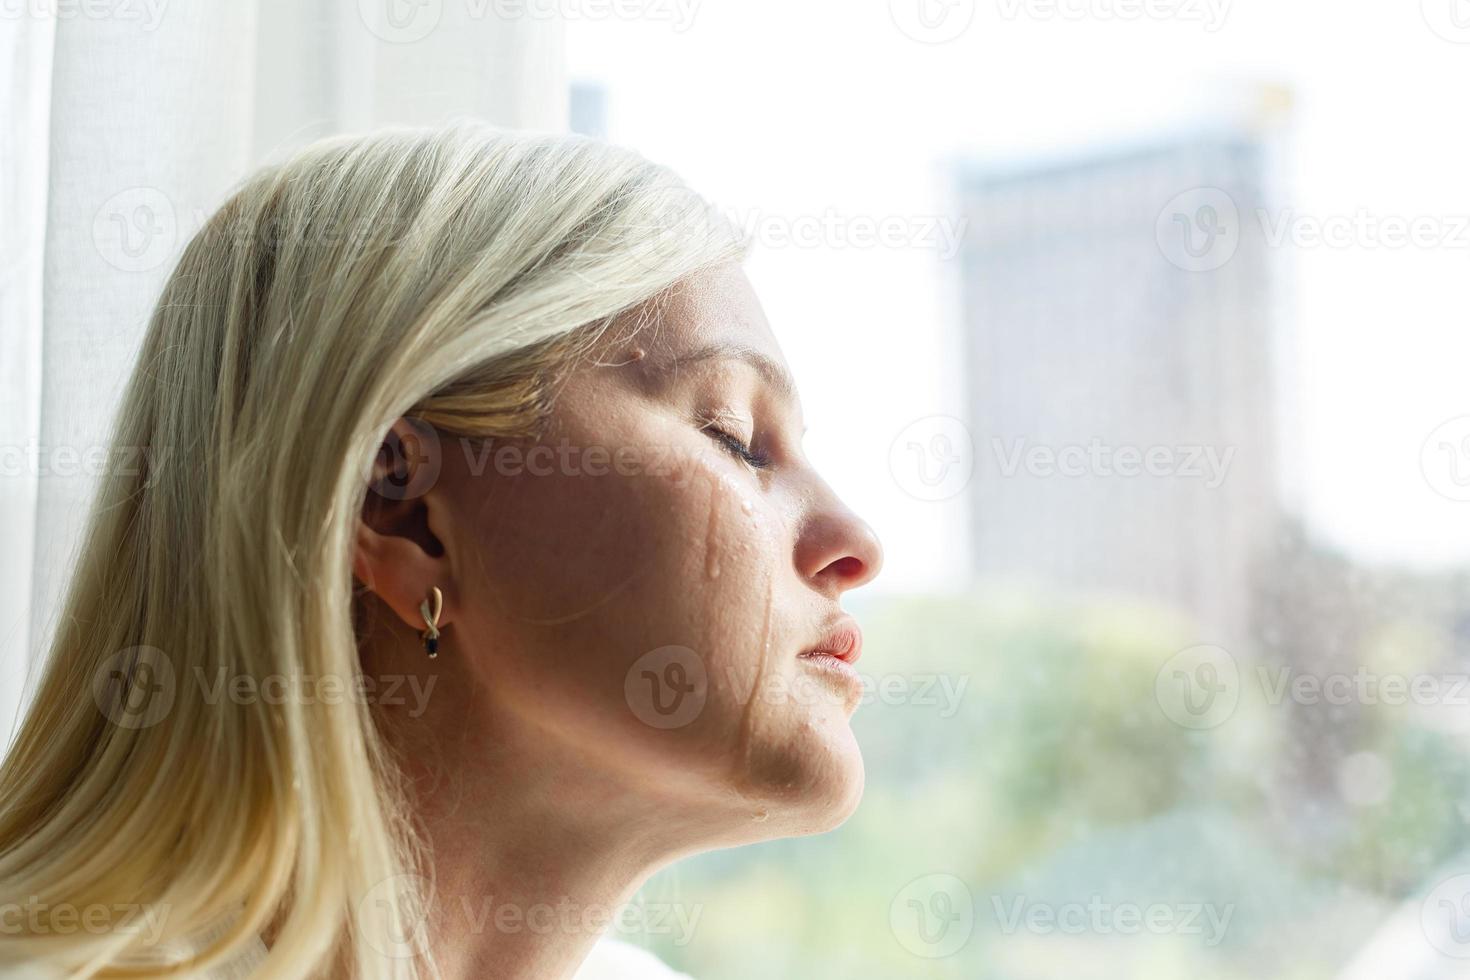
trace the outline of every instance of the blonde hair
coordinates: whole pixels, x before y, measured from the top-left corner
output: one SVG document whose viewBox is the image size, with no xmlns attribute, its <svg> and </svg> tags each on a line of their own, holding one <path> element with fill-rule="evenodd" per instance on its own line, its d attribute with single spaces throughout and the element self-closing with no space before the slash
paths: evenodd
<svg viewBox="0 0 1470 980">
<path fill-rule="evenodd" d="M 425 862 L 399 772 L 362 699 L 206 699 L 188 677 L 358 678 L 360 669 L 353 627 L 352 542 L 373 458 L 394 419 L 413 415 L 445 430 L 478 436 L 528 435 L 547 411 L 548 379 L 591 336 L 696 272 L 741 257 L 737 235 L 667 171 L 631 153 L 577 137 L 512 134 L 466 123 L 439 130 L 400 129 L 326 140 L 250 178 L 192 239 L 162 292 L 119 415 L 115 445 L 145 448 L 146 469 L 104 479 L 43 677 L 0 774 L 0 907 L 25 907 L 24 929 L 0 929 L 0 961 L 69 976 L 187 976 L 223 965 L 269 929 L 274 943 L 259 976 L 308 978 L 343 969 L 361 979 L 434 974 L 421 938 L 385 955 L 378 928 L 401 940 L 411 929 Z M 188 962 L 164 964 L 154 940 L 187 941 L 210 935 Z M 66 928 L 57 910 L 109 909 L 105 929 Z"/>
</svg>

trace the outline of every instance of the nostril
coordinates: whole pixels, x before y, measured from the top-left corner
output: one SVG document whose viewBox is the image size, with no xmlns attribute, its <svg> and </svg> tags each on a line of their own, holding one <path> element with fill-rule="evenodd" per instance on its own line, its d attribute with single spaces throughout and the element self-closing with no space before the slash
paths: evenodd
<svg viewBox="0 0 1470 980">
<path fill-rule="evenodd" d="M 828 568 L 828 572 L 844 580 L 859 578 L 863 576 L 865 569 L 864 563 L 858 558 L 851 556 L 846 556 L 831 563 Z"/>
<path fill-rule="evenodd" d="M 797 570 L 807 580 L 841 592 L 864 585 L 876 576 L 882 564 L 882 551 L 880 543 L 870 527 L 834 498 L 829 498 L 820 509 L 803 521 L 798 532 L 795 559 Z"/>
</svg>

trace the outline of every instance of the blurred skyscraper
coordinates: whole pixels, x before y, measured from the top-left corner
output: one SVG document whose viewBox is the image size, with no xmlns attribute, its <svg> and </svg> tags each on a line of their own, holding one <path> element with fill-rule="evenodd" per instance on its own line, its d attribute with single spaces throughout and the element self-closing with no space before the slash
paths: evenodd
<svg viewBox="0 0 1470 980">
<path fill-rule="evenodd" d="M 1197 618 L 1204 641 L 1231 642 L 1246 634 L 1251 616 L 1252 572 L 1273 535 L 1278 515 L 1270 266 L 1264 227 L 1267 144 L 1244 128 L 1127 153 L 1026 168 L 964 170 L 960 190 L 970 230 L 963 269 L 968 398 L 976 453 L 973 499 L 973 551 L 981 579 L 1021 580 L 1060 590 L 1128 595 L 1167 603 Z"/>
<path fill-rule="evenodd" d="M 607 139 L 608 133 L 607 125 L 608 93 L 604 86 L 595 82 L 575 81 L 570 84 L 569 101 L 569 128 L 571 132 L 603 140 Z"/>
</svg>

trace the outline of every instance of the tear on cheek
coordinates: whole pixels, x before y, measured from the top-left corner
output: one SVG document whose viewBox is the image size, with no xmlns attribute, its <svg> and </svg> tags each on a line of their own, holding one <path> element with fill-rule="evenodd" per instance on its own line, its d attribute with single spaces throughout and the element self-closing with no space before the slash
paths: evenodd
<svg viewBox="0 0 1470 980">
<path fill-rule="evenodd" d="M 738 703 L 739 716 L 733 765 L 741 772 L 748 770 L 752 748 L 771 725 L 768 719 L 774 710 L 767 688 L 780 652 L 773 631 L 775 573 L 780 559 L 767 510 L 756 498 L 756 489 L 714 461 L 691 460 L 701 477 L 697 493 L 704 506 L 698 553 L 689 557 L 698 565 L 705 606 L 703 614 L 712 631 L 720 637 L 719 673 L 728 696 Z"/>
<path fill-rule="evenodd" d="M 707 582 L 720 578 L 727 568 L 737 568 L 747 581 L 754 581 L 757 575 L 769 576 L 779 559 L 771 522 L 763 507 L 757 503 L 752 490 L 727 474 L 706 466 L 703 472 L 708 491 L 706 524 L 703 543 L 704 575 Z"/>
</svg>

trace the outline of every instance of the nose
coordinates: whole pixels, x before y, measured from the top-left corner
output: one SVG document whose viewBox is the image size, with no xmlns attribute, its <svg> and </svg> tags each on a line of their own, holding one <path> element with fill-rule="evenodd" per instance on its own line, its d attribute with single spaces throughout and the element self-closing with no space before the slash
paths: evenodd
<svg viewBox="0 0 1470 980">
<path fill-rule="evenodd" d="M 863 585 L 875 578 L 882 566 L 882 545 L 873 529 L 829 492 L 822 495 L 822 503 L 810 512 L 798 533 L 796 559 L 798 572 L 823 593 L 835 597 L 850 589 Z"/>
</svg>

